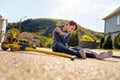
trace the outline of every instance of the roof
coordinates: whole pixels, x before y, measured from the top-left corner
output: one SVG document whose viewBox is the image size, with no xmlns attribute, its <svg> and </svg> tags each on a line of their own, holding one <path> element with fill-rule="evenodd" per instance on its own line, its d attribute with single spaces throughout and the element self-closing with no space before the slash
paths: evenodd
<svg viewBox="0 0 120 80">
<path fill-rule="evenodd" d="M 104 20 L 108 19 L 120 13 L 120 7 L 119 7 L 116 9 L 111 13 L 102 19 Z"/>
</svg>

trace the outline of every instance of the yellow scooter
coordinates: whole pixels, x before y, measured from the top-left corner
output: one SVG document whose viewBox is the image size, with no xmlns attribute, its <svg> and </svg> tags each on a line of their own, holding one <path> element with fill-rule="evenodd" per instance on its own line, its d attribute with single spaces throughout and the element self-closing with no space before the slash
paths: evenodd
<svg viewBox="0 0 120 80">
<path fill-rule="evenodd" d="M 4 43 L 1 45 L 2 50 L 6 51 L 6 50 L 10 48 L 11 51 L 29 51 L 42 53 L 47 54 L 59 56 L 67 58 L 71 58 L 69 59 L 73 60 L 78 57 L 74 56 L 68 54 L 56 52 L 54 52 L 43 50 L 35 49 L 31 47 L 27 47 L 26 45 L 19 45 L 18 43 L 14 42 L 12 44 Z"/>
</svg>

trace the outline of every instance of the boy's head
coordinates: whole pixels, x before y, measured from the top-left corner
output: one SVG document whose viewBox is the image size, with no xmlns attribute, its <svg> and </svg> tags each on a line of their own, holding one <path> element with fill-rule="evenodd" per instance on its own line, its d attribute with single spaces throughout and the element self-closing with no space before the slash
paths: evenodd
<svg viewBox="0 0 120 80">
<path fill-rule="evenodd" d="M 66 30 L 69 34 L 70 33 L 74 31 L 77 30 L 77 23 L 73 21 L 69 21 L 66 25 Z"/>
</svg>

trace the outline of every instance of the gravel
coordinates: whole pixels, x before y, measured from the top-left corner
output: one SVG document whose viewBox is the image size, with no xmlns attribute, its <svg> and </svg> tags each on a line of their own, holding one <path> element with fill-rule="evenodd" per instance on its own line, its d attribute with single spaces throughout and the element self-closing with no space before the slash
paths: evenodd
<svg viewBox="0 0 120 80">
<path fill-rule="evenodd" d="M 10 52 L 9 50 L 7 51 L 2 51 L 1 49 L 0 54 L 0 80 L 120 80 L 120 57 L 114 58 L 109 58 L 104 60 L 100 60 L 92 59 L 88 58 L 84 60 L 85 59 L 76 59 L 73 61 L 72 61 L 68 58 L 61 57 L 57 56 L 44 54 L 42 53 L 30 52 L 22 51 Z M 120 55 L 119 53 L 118 53 L 114 55 Z"/>
</svg>

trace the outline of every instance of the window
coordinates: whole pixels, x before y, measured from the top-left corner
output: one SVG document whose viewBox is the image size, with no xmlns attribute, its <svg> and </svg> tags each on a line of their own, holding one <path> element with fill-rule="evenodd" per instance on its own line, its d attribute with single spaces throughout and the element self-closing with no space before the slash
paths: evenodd
<svg viewBox="0 0 120 80">
<path fill-rule="evenodd" d="M 117 19 L 117 25 L 120 25 L 120 16 L 118 16 Z"/>
</svg>

